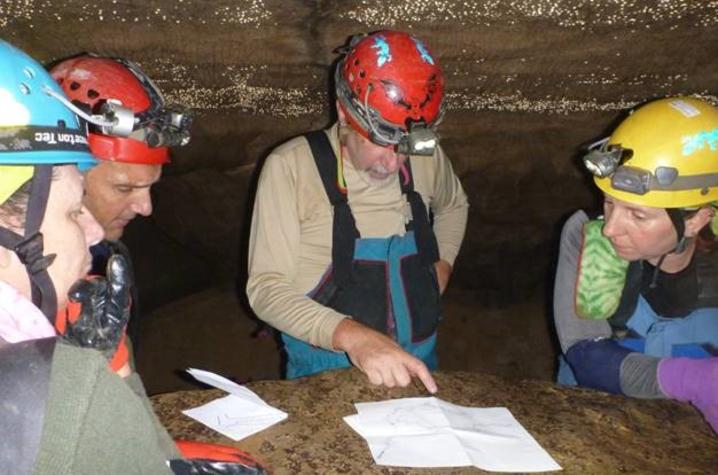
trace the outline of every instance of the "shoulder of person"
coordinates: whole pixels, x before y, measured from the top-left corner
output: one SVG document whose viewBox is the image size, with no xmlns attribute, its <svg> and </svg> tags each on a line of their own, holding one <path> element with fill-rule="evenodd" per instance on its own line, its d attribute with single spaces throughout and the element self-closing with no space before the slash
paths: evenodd
<svg viewBox="0 0 718 475">
<path fill-rule="evenodd" d="M 290 139 L 274 148 L 270 155 L 290 156 L 296 154 L 305 152 L 309 150 L 309 146 L 307 141 L 304 135 L 300 135 Z"/>
<path fill-rule="evenodd" d="M 300 135 L 285 142 L 273 149 L 266 159 L 263 165 L 263 170 L 278 170 L 282 169 L 286 172 L 289 171 L 292 175 L 296 174 L 299 167 L 303 166 L 304 163 L 313 163 L 311 149 L 304 135 Z"/>
<path fill-rule="evenodd" d="M 583 227 L 585 223 L 589 221 L 589 217 L 584 210 L 577 210 L 569 217 L 562 228 L 561 237 L 561 242 L 578 242 L 582 239 Z"/>
</svg>

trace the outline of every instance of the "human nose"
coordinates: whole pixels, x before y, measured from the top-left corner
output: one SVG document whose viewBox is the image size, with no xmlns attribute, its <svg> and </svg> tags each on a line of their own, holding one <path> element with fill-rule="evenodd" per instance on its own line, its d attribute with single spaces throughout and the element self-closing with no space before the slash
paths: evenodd
<svg viewBox="0 0 718 475">
<path fill-rule="evenodd" d="M 397 172 L 405 160 L 405 156 L 398 154 L 393 147 L 391 148 L 384 148 L 385 151 L 382 157 L 381 165 L 385 168 L 387 172 L 392 173 Z"/>
<path fill-rule="evenodd" d="M 604 225 L 602 231 L 603 235 L 607 238 L 615 237 L 621 234 L 623 228 L 622 223 L 622 219 L 620 211 L 613 208 L 609 210 L 605 210 L 604 215 Z"/>
<path fill-rule="evenodd" d="M 138 196 L 136 200 L 134 200 L 131 206 L 131 210 L 136 214 L 144 216 L 150 216 L 153 210 L 151 197 L 149 189 L 145 190 L 141 190 L 141 192 Z"/>
<path fill-rule="evenodd" d="M 81 215 L 81 219 L 79 221 L 85 237 L 88 247 L 92 246 L 100 242 L 104 237 L 104 230 L 99 223 L 87 208 L 83 207 L 83 211 Z"/>
</svg>

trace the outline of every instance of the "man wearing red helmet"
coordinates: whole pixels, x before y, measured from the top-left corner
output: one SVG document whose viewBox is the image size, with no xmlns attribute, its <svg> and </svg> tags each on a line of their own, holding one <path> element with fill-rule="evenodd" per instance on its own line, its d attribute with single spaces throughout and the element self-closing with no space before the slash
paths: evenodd
<svg viewBox="0 0 718 475">
<path fill-rule="evenodd" d="M 180 108 L 166 105 L 162 94 L 148 77 L 136 64 L 121 58 L 111 58 L 85 54 L 59 62 L 51 70 L 51 74 L 84 118 L 90 123 L 88 141 L 92 154 L 100 161 L 98 165 L 86 173 L 84 182 L 85 190 L 84 203 L 104 229 L 105 240 L 91 249 L 93 256 L 93 273 L 102 274 L 111 255 L 123 254 L 129 262 L 129 254 L 126 247 L 119 241 L 127 224 L 138 215 L 149 216 L 153 210 L 149 188 L 160 179 L 162 165 L 169 161 L 169 146 L 185 145 L 189 140 L 190 116 Z M 136 295 L 133 295 L 133 314 L 128 327 L 128 333 L 135 344 L 136 349 L 139 336 L 139 325 Z M 123 345 L 112 366 L 120 366 L 127 357 Z"/>
<path fill-rule="evenodd" d="M 419 377 L 430 392 L 437 390 L 428 368 L 436 368 L 436 330 L 440 316 L 440 294 L 445 288 L 464 234 L 468 210 L 467 198 L 444 152 L 438 145 L 434 129 L 441 119 L 444 79 L 436 60 L 420 40 L 399 31 L 381 31 L 352 38 L 335 71 L 338 125 L 293 139 L 274 150 L 266 161 L 259 180 L 249 245 L 248 300 L 259 317 L 281 331 L 287 358 L 286 377 L 293 378 L 354 364 L 375 384 L 407 386 L 413 376 Z"/>
</svg>

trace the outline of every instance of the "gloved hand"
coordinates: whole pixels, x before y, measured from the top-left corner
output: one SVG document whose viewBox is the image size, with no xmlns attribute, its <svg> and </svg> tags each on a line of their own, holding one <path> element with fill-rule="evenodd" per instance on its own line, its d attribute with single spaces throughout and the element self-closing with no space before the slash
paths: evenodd
<svg viewBox="0 0 718 475">
<path fill-rule="evenodd" d="M 114 255 L 108 260 L 106 278 L 95 276 L 80 280 L 73 285 L 68 293 L 70 305 L 79 305 L 79 315 L 75 321 L 68 321 L 63 337 L 64 341 L 75 346 L 97 349 L 103 353 L 107 359 L 111 360 L 123 336 L 130 314 L 131 295 L 130 290 L 132 285 L 127 263 L 122 255 Z"/>
<path fill-rule="evenodd" d="M 664 358 L 659 363 L 657 374 L 659 384 L 661 389 L 668 397 L 685 402 L 689 402 L 699 409 L 714 431 L 718 434 L 718 357 L 704 359 L 682 358 Z"/>
<path fill-rule="evenodd" d="M 175 475 L 268 475 L 267 471 L 256 461 L 252 457 L 238 449 L 223 445 L 199 442 L 179 440 L 175 442 L 183 458 L 169 461 L 170 468 Z"/>
</svg>

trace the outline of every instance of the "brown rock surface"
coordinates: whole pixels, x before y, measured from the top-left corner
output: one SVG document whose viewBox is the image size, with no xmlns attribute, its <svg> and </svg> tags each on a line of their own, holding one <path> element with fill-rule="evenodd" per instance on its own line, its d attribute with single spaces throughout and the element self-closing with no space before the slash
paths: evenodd
<svg viewBox="0 0 718 475">
<path fill-rule="evenodd" d="M 194 367 L 219 373 L 233 380 L 241 382 L 280 378 L 280 356 L 278 347 L 270 332 L 257 332 L 257 324 L 237 297 L 234 287 L 225 285 L 206 289 L 163 306 L 152 312 L 144 323 L 140 350 L 137 354 L 137 367 L 150 394 L 193 388 L 193 380 L 181 377 L 185 368 Z M 529 378 L 551 380 L 556 359 L 549 335 L 549 322 L 543 318 L 544 311 L 538 294 L 516 303 L 499 307 L 482 305 L 482 298 L 471 292 L 450 288 L 444 298 L 444 316 L 438 335 L 437 352 L 441 370 L 480 372 L 513 379 Z"/>
<path fill-rule="evenodd" d="M 437 396 L 452 403 L 477 407 L 506 406 L 517 419 L 555 459 L 563 467 L 566 474 L 597 474 L 634 473 L 657 474 L 714 474 L 718 465 L 718 441 L 697 411 L 688 405 L 669 401 L 649 401 L 630 399 L 587 390 L 555 386 L 547 382 L 529 381 L 512 382 L 496 377 L 477 373 L 441 372 L 435 375 L 440 390 Z M 479 469 L 411 469 L 375 466 L 365 441 L 342 421 L 342 417 L 356 412 L 352 403 L 428 395 L 417 386 L 401 389 L 390 389 L 371 386 L 358 370 L 351 369 L 290 381 L 267 381 L 251 383 L 247 386 L 268 402 L 289 414 L 285 421 L 237 443 L 181 414 L 182 410 L 208 402 L 224 394 L 217 390 L 182 391 L 153 397 L 153 403 L 160 418 L 173 437 L 234 445 L 263 460 L 276 474 L 372 473 L 395 474 L 445 474 L 478 473 Z"/>
</svg>

